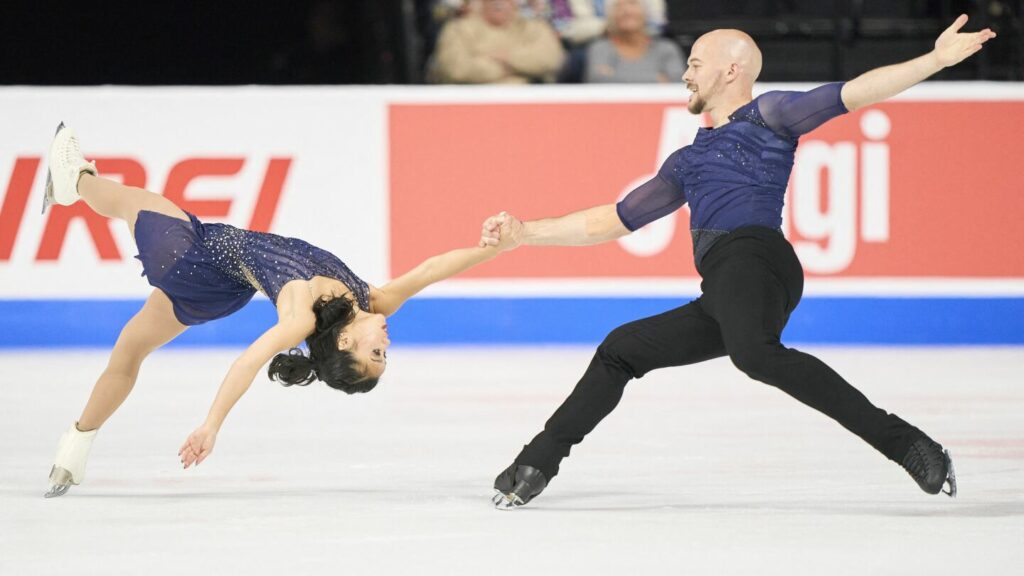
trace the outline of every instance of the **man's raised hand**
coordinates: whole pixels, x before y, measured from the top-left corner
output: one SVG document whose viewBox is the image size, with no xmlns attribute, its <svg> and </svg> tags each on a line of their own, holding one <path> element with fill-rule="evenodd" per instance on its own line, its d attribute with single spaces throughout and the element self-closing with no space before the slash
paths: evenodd
<svg viewBox="0 0 1024 576">
<path fill-rule="evenodd" d="M 938 63 L 944 67 L 955 65 L 981 49 L 983 44 L 997 35 L 989 27 L 977 32 L 965 33 L 959 32 L 967 22 L 969 17 L 965 14 L 961 14 L 936 40 L 934 53 Z"/>
</svg>

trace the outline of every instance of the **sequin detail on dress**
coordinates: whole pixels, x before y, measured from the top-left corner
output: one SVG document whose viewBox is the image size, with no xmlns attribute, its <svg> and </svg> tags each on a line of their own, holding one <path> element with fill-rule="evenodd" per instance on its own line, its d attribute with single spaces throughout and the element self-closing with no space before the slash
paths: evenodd
<svg viewBox="0 0 1024 576">
<path fill-rule="evenodd" d="M 187 221 L 148 211 L 141 211 L 136 222 L 135 239 L 148 282 L 166 293 L 172 301 L 177 319 L 187 325 L 199 324 L 229 315 L 244 306 L 258 290 L 275 303 L 282 287 L 289 281 L 320 276 L 337 279 L 349 287 L 359 307 L 369 312 L 369 286 L 334 255 L 302 240 L 268 233 L 250 231 L 219 223 L 202 223 L 191 213 Z"/>
</svg>

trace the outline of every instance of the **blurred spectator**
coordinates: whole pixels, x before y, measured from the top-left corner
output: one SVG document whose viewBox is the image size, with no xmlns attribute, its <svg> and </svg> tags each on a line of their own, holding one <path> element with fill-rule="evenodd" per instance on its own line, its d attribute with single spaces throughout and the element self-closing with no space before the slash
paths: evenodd
<svg viewBox="0 0 1024 576">
<path fill-rule="evenodd" d="M 431 62 L 431 56 L 434 54 L 439 36 L 444 26 L 451 20 L 465 15 L 469 9 L 469 2 L 465 0 L 414 0 L 416 9 L 416 28 L 419 34 L 421 43 L 419 47 L 419 70 L 424 73 L 428 73 Z"/>
<path fill-rule="evenodd" d="M 564 43 L 569 47 L 585 45 L 605 34 L 607 10 L 611 4 L 611 0 L 528 0 L 527 4 L 529 13 L 548 19 L 559 34 Z M 666 0 L 647 0 L 647 18 L 646 25 L 649 33 L 655 36 L 660 35 L 666 24 Z"/>
<path fill-rule="evenodd" d="M 660 37 L 652 37 L 647 28 L 647 8 L 645 0 L 607 0 L 608 16 L 607 37 L 593 42 L 587 49 L 585 66 L 584 81 L 590 83 L 642 83 L 669 82 L 679 80 L 684 70 L 684 57 L 679 47 L 671 41 Z"/>
<path fill-rule="evenodd" d="M 446 24 L 438 40 L 431 72 L 432 81 L 449 83 L 523 83 L 552 80 L 562 64 L 564 54 L 556 34 L 545 21 L 520 17 L 517 0 L 483 0 L 480 9 Z"/>
<path fill-rule="evenodd" d="M 603 35 L 605 30 L 604 2 L 591 0 L 548 0 L 548 18 L 564 42 L 570 46 L 575 46 L 585 44 Z"/>
</svg>

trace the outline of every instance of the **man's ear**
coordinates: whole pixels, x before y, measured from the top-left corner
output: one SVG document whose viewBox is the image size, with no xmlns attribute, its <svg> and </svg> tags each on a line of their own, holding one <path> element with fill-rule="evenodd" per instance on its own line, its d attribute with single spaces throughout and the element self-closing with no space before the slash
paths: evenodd
<svg viewBox="0 0 1024 576">
<path fill-rule="evenodd" d="M 739 65 L 736 63 L 731 63 L 726 73 L 726 82 L 730 83 L 735 80 L 739 77 L 740 73 Z"/>
</svg>

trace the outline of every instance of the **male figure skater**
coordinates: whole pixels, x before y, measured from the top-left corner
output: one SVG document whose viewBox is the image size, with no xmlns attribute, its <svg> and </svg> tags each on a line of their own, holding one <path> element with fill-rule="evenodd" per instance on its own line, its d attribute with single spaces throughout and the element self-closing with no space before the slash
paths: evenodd
<svg viewBox="0 0 1024 576">
<path fill-rule="evenodd" d="M 752 38 L 740 30 L 715 30 L 700 37 L 692 49 L 683 81 L 692 93 L 688 106 L 690 113 L 708 113 L 714 127 L 701 129 L 692 144 L 673 153 L 652 179 L 632 191 L 621 202 L 583 210 L 556 218 L 522 222 L 504 213 L 484 221 L 481 244 L 497 244 L 500 237 L 510 235 L 514 245 L 590 245 L 619 238 L 690 203 L 695 265 L 702 278 L 700 298 L 679 308 L 617 327 L 606 337 L 579 383 L 538 434 L 495 481 L 494 504 L 500 508 L 518 507 L 537 497 L 558 472 L 561 460 L 617 405 L 628 381 L 660 368 L 692 364 L 726 355 L 750 377 L 773 386 L 830 417 L 905 468 L 925 492 L 956 494 L 955 476 L 948 451 L 917 428 L 879 408 L 819 359 L 780 344 L 781 333 L 802 295 L 804 273 L 791 245 L 780 232 L 783 199 L 799 138 L 833 117 L 889 98 L 979 51 L 996 34 L 990 30 L 962 34 L 968 16 L 962 15 L 936 39 L 934 50 L 910 61 L 872 70 L 848 82 L 827 84 L 807 92 L 769 92 L 753 99 L 752 88 L 761 68 L 761 53 Z"/>
</svg>

